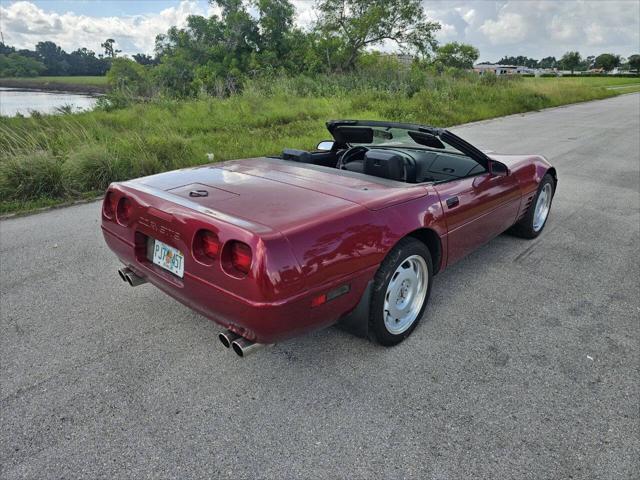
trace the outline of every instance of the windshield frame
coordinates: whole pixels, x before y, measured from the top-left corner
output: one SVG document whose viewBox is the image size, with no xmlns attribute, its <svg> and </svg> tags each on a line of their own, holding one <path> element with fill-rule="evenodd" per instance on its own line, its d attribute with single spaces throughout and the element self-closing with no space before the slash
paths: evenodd
<svg viewBox="0 0 640 480">
<path fill-rule="evenodd" d="M 339 142 L 335 135 L 337 127 L 368 127 L 380 129 L 383 128 L 391 128 L 422 132 L 436 136 L 446 145 L 448 145 L 459 152 L 475 160 L 487 170 L 491 160 L 486 154 L 453 133 L 445 129 L 435 127 L 416 124 L 393 122 L 366 120 L 333 120 L 326 123 L 327 128 L 336 142 Z M 372 143 L 354 143 L 354 145 L 361 145 L 365 146 L 369 145 L 376 148 L 420 148 L 433 151 L 445 151 L 448 153 L 457 153 L 450 150 L 446 150 L 426 147 L 414 142 L 413 144 L 409 144 L 398 146 L 388 146 Z"/>
</svg>

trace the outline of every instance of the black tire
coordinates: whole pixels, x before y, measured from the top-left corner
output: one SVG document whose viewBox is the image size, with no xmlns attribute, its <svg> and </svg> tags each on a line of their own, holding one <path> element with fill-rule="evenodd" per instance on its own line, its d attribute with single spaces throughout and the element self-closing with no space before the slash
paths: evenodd
<svg viewBox="0 0 640 480">
<path fill-rule="evenodd" d="M 551 189 L 551 197 L 549 207 L 550 210 L 555 192 L 555 181 L 551 174 L 546 174 L 541 181 L 535 196 L 532 201 L 527 214 L 508 231 L 512 234 L 522 238 L 531 239 L 536 238 L 543 231 L 548 219 L 548 213 L 543 224 L 538 229 L 534 228 L 534 220 L 537 201 L 546 185 L 549 184 Z"/>
<path fill-rule="evenodd" d="M 431 254 L 426 245 L 416 239 L 407 237 L 399 242 L 389 253 L 376 273 L 374 279 L 369 317 L 369 329 L 371 340 L 385 346 L 392 346 L 401 342 L 412 333 L 420 321 L 428 302 L 431 290 L 433 274 L 433 266 Z M 389 331 L 385 325 L 385 298 L 389 284 L 396 270 L 408 259 L 415 255 L 422 257 L 427 265 L 427 285 L 426 292 L 417 316 L 411 325 L 403 333 L 395 334 Z"/>
</svg>

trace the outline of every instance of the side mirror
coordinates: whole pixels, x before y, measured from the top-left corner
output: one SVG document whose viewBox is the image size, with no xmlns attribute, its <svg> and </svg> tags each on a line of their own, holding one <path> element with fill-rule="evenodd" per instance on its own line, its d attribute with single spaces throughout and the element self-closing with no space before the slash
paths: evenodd
<svg viewBox="0 0 640 480">
<path fill-rule="evenodd" d="M 330 140 L 326 140 L 328 141 L 322 141 L 317 145 L 316 149 L 320 151 L 331 151 L 334 145 L 334 142 Z"/>
<path fill-rule="evenodd" d="M 507 166 L 500 162 L 494 161 L 490 161 L 489 166 L 489 173 L 495 176 L 506 176 L 510 174 L 509 170 Z"/>
</svg>

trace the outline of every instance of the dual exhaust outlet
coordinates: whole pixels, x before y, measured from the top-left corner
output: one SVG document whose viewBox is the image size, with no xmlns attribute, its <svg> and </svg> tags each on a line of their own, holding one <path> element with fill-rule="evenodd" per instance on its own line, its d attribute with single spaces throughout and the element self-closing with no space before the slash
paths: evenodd
<svg viewBox="0 0 640 480">
<path fill-rule="evenodd" d="M 245 357 L 254 352 L 266 346 L 270 346 L 273 344 L 262 344 L 253 342 L 229 330 L 218 333 L 218 337 L 220 341 L 225 348 L 232 348 L 235 353 L 240 357 Z"/>
<path fill-rule="evenodd" d="M 262 344 L 253 342 L 229 330 L 225 330 L 217 335 L 220 341 L 225 348 L 231 348 L 240 357 L 244 357 L 266 346 L 272 346 L 269 344 Z M 130 286 L 135 287 L 147 283 L 146 279 L 137 275 L 134 271 L 127 267 L 118 270 L 118 274 L 123 281 L 127 282 Z"/>
<path fill-rule="evenodd" d="M 131 286 L 134 287 L 147 283 L 147 280 L 144 278 L 139 276 L 129 268 L 125 267 L 118 270 L 118 273 L 121 279 L 126 282 Z"/>
</svg>

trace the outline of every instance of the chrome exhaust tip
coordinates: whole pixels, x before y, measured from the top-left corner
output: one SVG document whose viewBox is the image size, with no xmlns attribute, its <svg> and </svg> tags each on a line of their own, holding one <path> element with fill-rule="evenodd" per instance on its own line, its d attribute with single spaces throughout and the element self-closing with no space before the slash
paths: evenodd
<svg viewBox="0 0 640 480">
<path fill-rule="evenodd" d="M 225 348 L 230 348 L 233 342 L 238 339 L 242 337 L 241 336 L 229 330 L 224 330 L 226 331 L 221 332 L 218 334 L 218 338 L 222 344 Z"/>
<path fill-rule="evenodd" d="M 273 344 L 266 344 L 256 343 L 242 337 L 232 341 L 231 346 L 234 351 L 238 356 L 243 358 L 256 351 L 266 346 L 270 346 Z"/>
<path fill-rule="evenodd" d="M 118 270 L 118 274 L 121 279 L 122 280 L 126 282 L 127 282 L 126 276 L 125 275 L 131 271 L 129 268 L 122 268 Z"/>
<path fill-rule="evenodd" d="M 125 281 L 131 286 L 133 287 L 141 285 L 147 283 L 146 279 L 135 274 L 131 269 L 127 268 L 123 268 L 117 271 L 121 278 Z"/>
</svg>

